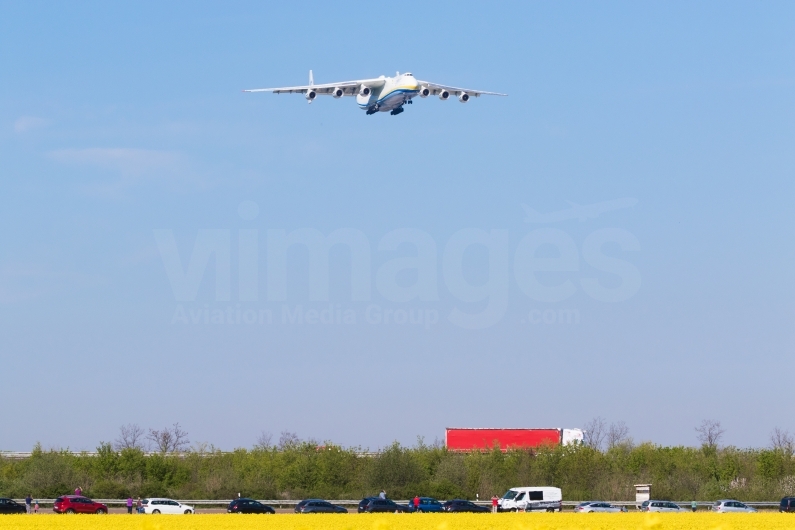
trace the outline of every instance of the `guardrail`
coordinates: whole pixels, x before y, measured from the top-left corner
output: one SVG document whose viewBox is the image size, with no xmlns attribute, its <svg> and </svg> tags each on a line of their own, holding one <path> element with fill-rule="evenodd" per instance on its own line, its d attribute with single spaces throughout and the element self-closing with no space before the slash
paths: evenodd
<svg viewBox="0 0 795 530">
<path fill-rule="evenodd" d="M 196 455 L 205 457 L 212 456 L 219 454 L 233 454 L 233 451 L 207 452 L 199 452 L 187 451 L 178 453 L 167 453 L 168 456 L 184 457 L 190 455 Z M 18 460 L 30 458 L 33 454 L 32 452 L 8 451 L 0 451 L 0 457 L 14 460 Z M 58 454 L 64 453 L 73 456 L 87 456 L 94 457 L 100 454 L 95 451 L 54 451 Z M 380 455 L 380 453 L 375 451 L 360 451 L 355 453 L 358 456 L 371 457 Z M 160 452 L 156 452 L 151 451 L 143 452 L 144 456 L 149 456 L 164 455 Z M 50 451 L 42 451 L 47 454 Z"/>
<path fill-rule="evenodd" d="M 222 499 L 216 500 L 198 499 L 196 500 L 177 500 L 181 503 L 193 506 L 226 506 L 234 499 Z M 265 499 L 258 501 L 264 504 L 282 508 L 286 507 L 291 508 L 298 504 L 300 500 Z M 781 504 L 777 501 L 742 502 L 747 505 L 756 508 L 776 508 Z M 93 499 L 94 501 L 111 506 L 126 506 L 126 499 Z M 346 506 L 357 506 L 361 500 L 341 499 L 343 500 L 328 500 L 331 504 Z M 614 505 L 632 508 L 639 505 L 633 501 L 608 501 Z M 697 501 L 698 507 L 702 510 L 713 505 L 715 501 Z M 567 507 L 574 507 L 584 501 L 563 501 L 562 506 Z M 56 499 L 37 499 L 39 505 L 52 505 Z M 681 501 L 675 502 L 684 508 L 690 508 L 692 501 Z M 472 501 L 479 505 L 491 507 L 491 500 L 485 501 Z M 399 504 L 408 504 L 411 500 L 394 500 Z M 16 499 L 17 502 L 24 504 L 24 499 Z"/>
</svg>

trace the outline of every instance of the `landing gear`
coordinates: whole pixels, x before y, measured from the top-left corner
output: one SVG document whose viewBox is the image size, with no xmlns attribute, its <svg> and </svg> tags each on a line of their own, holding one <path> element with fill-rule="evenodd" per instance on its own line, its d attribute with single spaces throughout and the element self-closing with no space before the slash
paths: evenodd
<svg viewBox="0 0 795 530">
<path fill-rule="evenodd" d="M 403 112 L 404 112 L 404 110 L 402 106 L 394 109 L 389 113 L 392 115 L 397 115 Z"/>
<path fill-rule="evenodd" d="M 377 105 L 374 106 L 367 109 L 369 110 L 366 111 L 366 115 L 371 115 L 377 113 L 379 110 L 379 106 Z"/>
</svg>

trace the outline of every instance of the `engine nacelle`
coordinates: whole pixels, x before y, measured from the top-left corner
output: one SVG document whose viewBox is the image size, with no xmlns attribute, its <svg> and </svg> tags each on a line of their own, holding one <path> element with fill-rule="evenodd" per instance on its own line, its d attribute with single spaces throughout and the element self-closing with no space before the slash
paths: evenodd
<svg viewBox="0 0 795 530">
<path fill-rule="evenodd" d="M 305 93 L 305 97 L 310 103 L 316 98 L 317 94 L 316 90 L 310 89 Z"/>
<path fill-rule="evenodd" d="M 344 91 L 343 89 L 339 87 L 335 87 L 332 92 L 332 96 L 335 98 L 339 98 L 343 96 L 344 95 Z"/>
<path fill-rule="evenodd" d="M 443 89 L 439 94 L 439 99 L 444 100 L 445 100 L 449 99 L 450 95 L 450 92 L 446 90 Z"/>
<path fill-rule="evenodd" d="M 366 97 L 370 95 L 371 94 L 371 90 L 368 86 L 362 85 L 360 88 L 359 92 L 359 96 Z"/>
<path fill-rule="evenodd" d="M 419 96 L 423 98 L 429 97 L 430 93 L 430 89 L 426 86 L 421 86 L 419 90 Z"/>
<path fill-rule="evenodd" d="M 463 92 L 458 96 L 458 98 L 461 103 L 465 103 L 469 101 L 470 97 L 467 93 Z"/>
</svg>

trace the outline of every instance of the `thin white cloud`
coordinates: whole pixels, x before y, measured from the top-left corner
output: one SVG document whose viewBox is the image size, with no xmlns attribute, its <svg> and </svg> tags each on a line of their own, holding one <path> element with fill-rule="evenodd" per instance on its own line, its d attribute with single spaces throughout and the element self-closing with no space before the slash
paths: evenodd
<svg viewBox="0 0 795 530">
<path fill-rule="evenodd" d="M 172 188 L 178 192 L 207 186 L 206 178 L 197 172 L 193 164 L 183 153 L 176 151 L 129 148 L 118 147 L 114 148 L 98 148 L 74 148 L 54 150 L 47 153 L 47 157 L 61 164 L 96 169 L 100 174 L 92 176 L 85 175 L 76 182 L 89 195 L 113 197 L 132 187 L 154 183 Z"/>
<path fill-rule="evenodd" d="M 62 149 L 49 152 L 48 156 L 52 159 L 65 164 L 94 166 L 103 169 L 117 171 L 124 175 L 137 177 L 184 170 L 184 161 L 182 156 L 178 153 L 170 151 L 152 150 L 129 148 L 85 148 L 83 149 Z"/>
<path fill-rule="evenodd" d="M 79 273 L 64 271 L 57 271 L 42 265 L 34 264 L 10 264 L 0 267 L 0 305 L 8 305 L 61 292 L 67 287 L 72 288 L 76 287 L 80 288 L 88 286 L 104 285 L 107 281 L 104 277 L 92 276 Z"/>
<path fill-rule="evenodd" d="M 37 128 L 43 127 L 49 124 L 48 120 L 42 118 L 31 116 L 23 116 L 14 121 L 14 129 L 15 133 L 20 134 L 25 133 Z"/>
</svg>

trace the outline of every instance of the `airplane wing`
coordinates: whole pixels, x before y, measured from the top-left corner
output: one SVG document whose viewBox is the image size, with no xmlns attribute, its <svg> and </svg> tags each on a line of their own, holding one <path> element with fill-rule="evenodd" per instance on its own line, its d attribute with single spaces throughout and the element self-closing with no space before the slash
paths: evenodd
<svg viewBox="0 0 795 530">
<path fill-rule="evenodd" d="M 482 95 L 486 95 L 507 96 L 507 94 L 469 89 L 454 87 L 418 80 L 419 85 L 422 87 L 427 87 L 430 91 L 430 95 L 437 95 L 445 90 L 457 96 L 461 95 L 463 92 L 471 96 L 478 97 Z"/>
<path fill-rule="evenodd" d="M 278 94 L 285 93 L 306 93 L 309 89 L 313 90 L 319 95 L 331 95 L 336 88 L 343 89 L 343 96 L 355 96 L 362 85 L 372 88 L 380 87 L 384 85 L 386 79 L 380 78 L 370 79 L 347 81 L 335 83 L 319 84 L 313 84 L 302 86 L 271 88 L 249 89 L 243 90 L 243 92 L 270 92 Z"/>
</svg>

